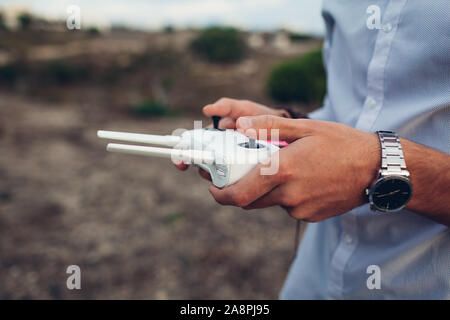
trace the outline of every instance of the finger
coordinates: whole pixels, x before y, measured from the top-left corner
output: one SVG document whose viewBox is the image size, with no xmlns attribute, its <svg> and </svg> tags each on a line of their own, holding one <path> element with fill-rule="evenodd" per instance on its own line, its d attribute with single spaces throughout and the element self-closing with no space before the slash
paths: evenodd
<svg viewBox="0 0 450 320">
<path fill-rule="evenodd" d="M 222 118 L 219 123 L 219 128 L 222 129 L 235 129 L 236 127 L 236 121 L 231 118 L 227 117 L 226 118 Z"/>
<path fill-rule="evenodd" d="M 300 220 L 307 222 L 315 222 L 309 215 L 305 209 L 304 207 L 298 206 L 296 207 L 291 207 L 286 209 L 286 210 L 291 217 L 295 219 Z"/>
<path fill-rule="evenodd" d="M 189 167 L 190 166 L 181 161 L 174 160 L 173 162 L 176 168 L 177 168 L 182 171 L 186 171 Z"/>
<path fill-rule="evenodd" d="M 315 207 L 310 205 L 300 205 L 302 206 L 298 206 L 287 208 L 285 208 L 286 210 L 292 218 L 306 222 L 311 223 L 315 223 L 330 218 L 339 214 L 340 213 L 332 214 L 331 214 L 327 211 L 317 213 Z"/>
<path fill-rule="evenodd" d="M 199 173 L 201 177 L 207 180 L 212 181 L 211 176 L 208 172 L 201 168 L 199 168 Z"/>
<path fill-rule="evenodd" d="M 236 103 L 230 102 L 226 104 L 212 104 L 208 105 L 203 108 L 203 113 L 208 117 L 216 116 L 225 117 L 230 117 L 234 114 L 233 113 L 232 111 L 235 104 Z"/>
<path fill-rule="evenodd" d="M 222 129 L 236 129 L 236 121 L 231 118 L 225 117 L 227 118 L 222 118 L 219 123 L 219 128 Z M 213 128 L 213 124 L 210 124 L 205 127 L 207 128 Z"/>
<path fill-rule="evenodd" d="M 260 116 L 251 116 L 241 117 L 237 120 L 236 127 L 239 131 L 247 135 L 256 136 L 261 139 L 284 140 L 289 142 L 312 135 L 314 131 L 314 125 L 318 125 L 318 121 L 306 119 L 288 119 L 286 118 L 268 115 L 264 115 Z M 273 135 L 278 134 L 278 137 Z"/>
<path fill-rule="evenodd" d="M 281 205 L 282 206 L 286 204 L 282 202 L 285 195 L 282 186 L 278 186 L 263 196 L 244 208 L 244 209 L 249 210 L 267 208 L 269 207 Z"/>
<path fill-rule="evenodd" d="M 246 101 L 239 100 L 227 98 L 221 98 L 213 104 L 208 105 L 203 108 L 204 114 L 209 117 L 216 116 L 225 117 L 229 117 L 235 119 L 241 116 L 254 114 L 254 104 L 247 103 Z"/>
<path fill-rule="evenodd" d="M 278 185 L 277 175 L 261 175 L 261 169 L 266 165 L 259 165 L 243 178 L 236 183 L 223 189 L 220 189 L 212 185 L 209 190 L 217 202 L 223 205 L 231 205 L 241 207 L 245 207 L 264 195 L 269 192 Z"/>
</svg>

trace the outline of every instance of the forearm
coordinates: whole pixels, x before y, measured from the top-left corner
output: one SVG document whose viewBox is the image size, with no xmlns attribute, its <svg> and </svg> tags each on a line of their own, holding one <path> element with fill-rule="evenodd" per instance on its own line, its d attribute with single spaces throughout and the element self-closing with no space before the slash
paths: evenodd
<svg viewBox="0 0 450 320">
<path fill-rule="evenodd" d="M 413 195 L 406 208 L 417 213 L 443 224 L 450 226 L 450 156 L 407 140 L 401 139 L 402 146 L 407 167 L 411 175 L 410 179 L 413 187 Z"/>
<path fill-rule="evenodd" d="M 446 154 L 421 145 L 405 139 L 401 139 L 402 146 L 406 163 L 411 175 L 410 177 L 413 188 L 413 194 L 411 199 L 406 208 L 419 214 L 450 227 L 450 156 Z M 381 163 L 378 155 L 375 167 L 371 164 L 369 168 L 379 168 Z M 287 116 L 282 114 L 279 116 Z"/>
</svg>

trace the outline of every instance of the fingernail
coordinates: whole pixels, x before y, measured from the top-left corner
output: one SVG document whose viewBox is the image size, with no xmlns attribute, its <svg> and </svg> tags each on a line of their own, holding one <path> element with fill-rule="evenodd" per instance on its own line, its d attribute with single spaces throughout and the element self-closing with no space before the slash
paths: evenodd
<svg viewBox="0 0 450 320">
<path fill-rule="evenodd" d="M 242 117 L 238 119 L 238 123 L 240 128 L 243 129 L 247 129 L 252 127 L 252 120 L 250 118 L 244 117 Z"/>
</svg>

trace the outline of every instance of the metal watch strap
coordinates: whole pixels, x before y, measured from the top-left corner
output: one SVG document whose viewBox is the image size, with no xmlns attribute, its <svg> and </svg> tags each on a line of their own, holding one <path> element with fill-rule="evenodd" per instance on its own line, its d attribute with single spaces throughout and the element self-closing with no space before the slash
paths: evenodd
<svg viewBox="0 0 450 320">
<path fill-rule="evenodd" d="M 406 177 L 409 177 L 409 171 L 407 170 L 401 145 L 398 135 L 394 132 L 388 131 L 377 131 L 380 140 L 382 157 L 382 162 L 380 172 L 380 176 L 399 175 Z"/>
</svg>

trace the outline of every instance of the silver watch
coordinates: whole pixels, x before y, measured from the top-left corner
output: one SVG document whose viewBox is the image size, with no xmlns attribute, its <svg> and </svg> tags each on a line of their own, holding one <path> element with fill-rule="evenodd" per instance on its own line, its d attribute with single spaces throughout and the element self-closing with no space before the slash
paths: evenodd
<svg viewBox="0 0 450 320">
<path fill-rule="evenodd" d="M 384 212 L 391 212 L 398 211 L 404 208 L 411 198 L 412 194 L 412 186 L 410 182 L 410 174 L 407 169 L 400 141 L 398 136 L 395 132 L 387 131 L 377 131 L 380 140 L 381 148 L 381 155 L 382 159 L 378 179 L 372 187 L 366 189 L 366 195 L 368 196 L 371 209 Z"/>
</svg>

